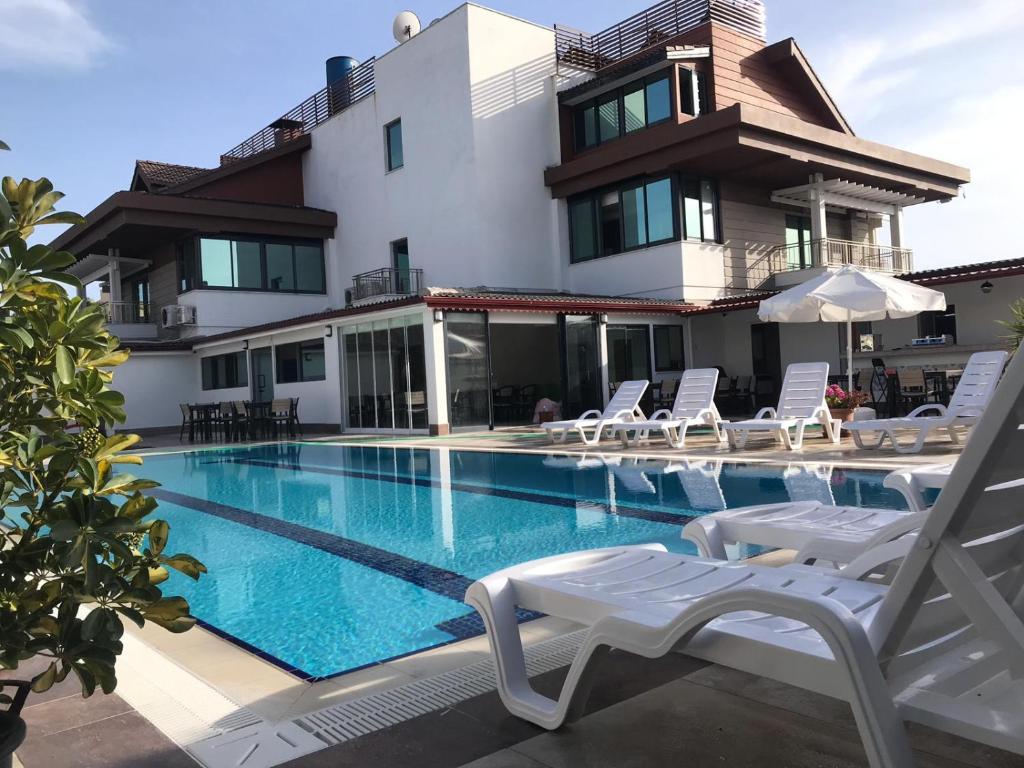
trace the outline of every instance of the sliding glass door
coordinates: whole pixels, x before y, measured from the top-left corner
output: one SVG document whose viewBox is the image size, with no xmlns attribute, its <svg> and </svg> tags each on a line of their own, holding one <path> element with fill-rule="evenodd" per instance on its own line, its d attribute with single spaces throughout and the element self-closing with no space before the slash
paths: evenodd
<svg viewBox="0 0 1024 768">
<path fill-rule="evenodd" d="M 607 331 L 609 384 L 614 389 L 622 382 L 628 380 L 651 380 L 650 325 L 608 325 Z M 649 412 L 653 401 L 653 396 L 649 388 L 642 402 L 645 412 Z"/>
<path fill-rule="evenodd" d="M 562 367 L 564 399 L 561 413 L 564 418 L 571 418 L 590 409 L 602 407 L 598 342 L 598 321 L 594 315 L 577 316 L 564 315 L 559 318 L 562 333 L 563 361 Z"/>
<path fill-rule="evenodd" d="M 422 322 L 419 316 L 406 316 L 346 327 L 343 331 L 347 417 L 347 426 L 352 429 L 396 430 L 423 429 L 427 428 L 426 381 Z"/>
<path fill-rule="evenodd" d="M 491 392 L 487 316 L 483 313 L 459 312 L 447 312 L 445 318 L 446 353 L 448 374 L 449 408 L 450 423 L 453 428 L 464 428 L 468 427 L 487 428 L 491 426 Z"/>
</svg>

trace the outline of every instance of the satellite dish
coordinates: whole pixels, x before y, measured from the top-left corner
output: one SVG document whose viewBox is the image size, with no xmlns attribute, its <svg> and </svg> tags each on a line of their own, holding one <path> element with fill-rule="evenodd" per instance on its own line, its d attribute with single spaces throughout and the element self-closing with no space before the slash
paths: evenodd
<svg viewBox="0 0 1024 768">
<path fill-rule="evenodd" d="M 393 35 L 396 42 L 401 44 L 407 41 L 412 37 L 419 33 L 421 26 L 420 22 L 416 14 L 410 11 L 401 11 L 395 18 L 393 22 Z"/>
</svg>

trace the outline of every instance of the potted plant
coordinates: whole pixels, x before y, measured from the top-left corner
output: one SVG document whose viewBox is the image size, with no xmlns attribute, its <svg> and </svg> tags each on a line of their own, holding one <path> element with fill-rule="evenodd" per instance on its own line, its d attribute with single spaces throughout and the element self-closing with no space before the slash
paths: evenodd
<svg viewBox="0 0 1024 768">
<path fill-rule="evenodd" d="M 852 420 L 854 411 L 869 399 L 867 393 L 859 391 L 847 391 L 837 384 L 833 384 L 828 386 L 825 392 L 825 400 L 832 418 L 846 422 Z"/>
<path fill-rule="evenodd" d="M 173 569 L 197 579 L 207 569 L 187 554 L 166 554 L 169 524 L 150 516 L 158 504 L 143 492 L 157 484 L 114 469 L 123 464 L 141 465 L 141 458 L 123 452 L 138 441 L 137 435 L 103 435 L 105 425 L 124 421 L 123 396 L 111 388 L 112 370 L 129 355 L 106 329 L 102 307 L 67 293 L 60 283 L 76 285 L 78 280 L 59 271 L 74 262 L 74 257 L 41 244 L 29 245 L 26 240 L 40 224 L 79 224 L 81 216 L 52 210 L 62 196 L 46 179 L 16 181 L 7 176 L 0 187 L 0 403 L 0 619 L 0 765 L 24 738 L 25 726 L 18 714 L 30 691 L 43 692 L 73 673 L 87 698 L 98 688 L 107 694 L 116 688 L 115 661 L 122 649 L 123 619 L 141 626 L 148 620 L 173 632 L 184 632 L 196 623 L 184 598 L 163 595 L 160 586 Z M 5 680 L 3 670 L 17 670 L 19 663 L 41 655 L 50 661 L 45 670 L 28 680 Z"/>
</svg>

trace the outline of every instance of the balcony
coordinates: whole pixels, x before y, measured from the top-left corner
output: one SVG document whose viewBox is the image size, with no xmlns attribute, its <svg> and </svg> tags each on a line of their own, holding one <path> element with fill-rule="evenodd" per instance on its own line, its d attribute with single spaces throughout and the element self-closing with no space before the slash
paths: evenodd
<svg viewBox="0 0 1024 768">
<path fill-rule="evenodd" d="M 901 274 L 913 271 L 912 249 L 856 242 L 832 238 L 824 238 L 800 244 L 768 246 L 764 249 L 749 249 L 748 256 L 762 250 L 763 255 L 743 260 L 743 267 L 734 266 L 727 270 L 726 278 L 731 287 L 742 290 L 752 290 L 778 287 L 798 283 L 818 272 L 799 272 L 851 264 L 885 272 Z"/>
<path fill-rule="evenodd" d="M 151 304 L 128 301 L 106 301 L 101 304 L 107 320 L 108 330 L 115 335 L 121 338 L 132 339 L 140 339 L 157 338 L 158 334 L 155 318 L 155 311 Z"/>
<path fill-rule="evenodd" d="M 423 269 L 407 269 L 381 268 L 353 276 L 353 284 L 350 292 L 352 305 L 419 295 L 423 292 Z"/>
</svg>

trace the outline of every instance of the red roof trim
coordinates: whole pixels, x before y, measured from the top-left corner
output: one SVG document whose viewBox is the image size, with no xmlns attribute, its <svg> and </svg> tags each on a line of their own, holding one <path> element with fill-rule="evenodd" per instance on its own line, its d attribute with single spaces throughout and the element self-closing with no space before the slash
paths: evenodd
<svg viewBox="0 0 1024 768">
<path fill-rule="evenodd" d="M 612 299 L 599 301 L 575 301 L 567 299 L 504 298 L 490 297 L 437 296 L 424 296 L 424 300 L 427 306 L 435 308 L 466 311 L 489 310 L 511 310 L 547 312 L 591 314 L 605 312 L 613 312 L 643 314 L 679 314 L 690 310 L 694 305 L 684 303 L 674 304 L 651 304 L 639 302 L 625 302 Z"/>
</svg>

